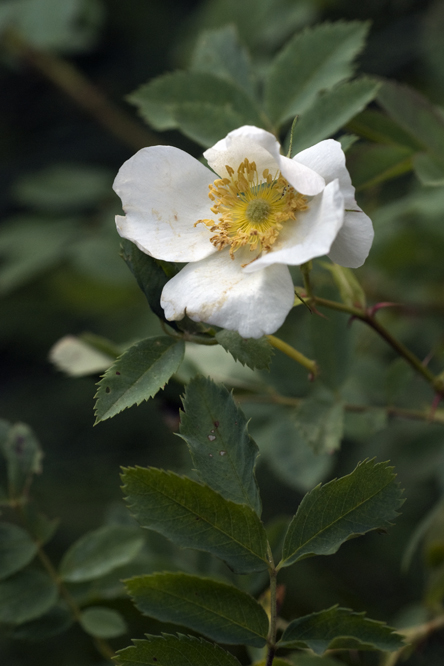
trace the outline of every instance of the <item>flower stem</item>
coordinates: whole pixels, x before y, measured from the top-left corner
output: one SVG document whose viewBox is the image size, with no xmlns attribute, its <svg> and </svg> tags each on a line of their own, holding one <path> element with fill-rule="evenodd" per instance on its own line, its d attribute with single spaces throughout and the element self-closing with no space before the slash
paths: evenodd
<svg viewBox="0 0 444 666">
<path fill-rule="evenodd" d="M 130 147 L 137 150 L 146 146 L 162 143 L 159 139 L 133 120 L 131 116 L 116 106 L 90 81 L 71 63 L 48 51 L 31 46 L 16 30 L 8 29 L 2 36 L 2 44 L 9 52 L 23 60 L 71 98 L 75 103 L 86 111 L 117 138 Z"/>
<path fill-rule="evenodd" d="M 415 371 L 421 375 L 432 387 L 437 394 L 444 397 L 444 382 L 442 378 L 434 375 L 420 360 L 416 355 L 412 352 L 401 342 L 394 337 L 375 317 L 370 311 L 361 309 L 341 303 L 315 296 L 312 301 L 317 305 L 346 313 L 364 322 L 372 328 L 402 357 L 412 366 Z"/>
<path fill-rule="evenodd" d="M 318 367 L 315 361 L 309 359 L 300 352 L 285 342 L 273 335 L 266 335 L 267 338 L 272 346 L 279 350 L 288 356 L 307 369 L 311 374 L 314 379 L 317 376 L 319 371 Z"/>
</svg>

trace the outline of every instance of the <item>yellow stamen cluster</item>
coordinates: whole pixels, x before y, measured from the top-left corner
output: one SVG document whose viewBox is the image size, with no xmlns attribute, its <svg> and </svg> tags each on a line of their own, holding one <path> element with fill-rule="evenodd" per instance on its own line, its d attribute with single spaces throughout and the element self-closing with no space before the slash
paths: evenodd
<svg viewBox="0 0 444 666">
<path fill-rule="evenodd" d="M 239 248 L 249 245 L 251 251 L 268 252 L 277 239 L 285 221 L 296 219 L 297 212 L 307 209 L 307 200 L 294 189 L 279 172 L 273 177 L 267 168 L 262 172 L 262 179 L 258 174 L 255 162 L 250 162 L 246 157 L 235 172 L 232 167 L 225 165 L 230 178 L 217 179 L 210 187 L 209 197 L 214 203 L 210 210 L 219 217 L 218 223 L 211 219 L 199 220 L 196 224 L 204 223 L 215 234 L 210 240 L 219 251 L 230 245 L 230 254 L 233 259 L 235 253 Z"/>
</svg>

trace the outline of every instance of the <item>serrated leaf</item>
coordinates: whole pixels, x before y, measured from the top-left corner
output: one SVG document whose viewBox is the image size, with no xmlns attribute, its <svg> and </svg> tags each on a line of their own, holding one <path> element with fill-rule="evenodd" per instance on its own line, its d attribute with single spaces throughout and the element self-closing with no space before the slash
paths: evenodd
<svg viewBox="0 0 444 666">
<path fill-rule="evenodd" d="M 127 626 L 125 621 L 120 613 L 113 609 L 102 607 L 90 607 L 81 612 L 79 621 L 85 632 L 95 637 L 106 639 L 117 637 L 127 632 Z"/>
<path fill-rule="evenodd" d="M 202 104 L 217 108 L 240 119 L 242 124 L 251 124 L 260 125 L 260 118 L 254 102 L 248 95 L 230 82 L 207 72 L 195 72 L 174 72 L 156 78 L 129 95 L 128 100 L 137 106 L 141 115 L 156 129 L 161 130 L 178 128 L 182 129 L 180 117 L 187 105 L 192 104 L 196 110 Z"/>
<path fill-rule="evenodd" d="M 290 525 L 284 542 L 282 566 L 287 566 L 301 559 L 315 555 L 333 555 L 346 540 L 358 535 L 362 535 L 371 530 L 387 528 L 397 515 L 397 510 L 403 503 L 402 494 L 392 468 L 385 463 L 376 463 L 372 460 L 359 463 L 351 474 L 323 485 L 319 485 L 304 497 Z"/>
<path fill-rule="evenodd" d="M 444 152 L 444 118 L 441 112 L 423 96 L 417 91 L 407 86 L 385 80 L 379 91 L 377 100 L 392 119 L 396 122 L 421 145 L 441 161 Z"/>
<path fill-rule="evenodd" d="M 16 640 L 34 642 L 40 642 L 64 632 L 72 625 L 74 621 L 72 613 L 65 603 L 61 602 L 54 606 L 47 612 L 36 619 L 16 626 L 12 632 L 12 638 Z"/>
<path fill-rule="evenodd" d="M 142 613 L 161 621 L 179 624 L 198 632 L 218 642 L 234 644 L 245 644 L 259 648 L 265 645 L 269 626 L 268 617 L 261 605 L 249 595 L 230 585 L 205 578 L 179 573 L 158 573 L 153 575 L 141 576 L 125 581 L 126 587 L 136 606 Z"/>
<path fill-rule="evenodd" d="M 231 654 L 220 647 L 204 640 L 189 636 L 164 634 L 160 636 L 147 635 L 147 640 L 134 640 L 134 645 L 119 651 L 116 656 L 116 664 L 124 666 L 138 666 L 142 665 L 153 666 L 153 662 L 158 666 L 181 666 L 185 663 L 195 666 L 240 666 L 240 662 Z"/>
<path fill-rule="evenodd" d="M 324 139 L 333 135 L 371 102 L 376 95 L 380 84 L 370 79 L 363 78 L 348 82 L 344 82 L 317 96 L 306 112 L 301 115 L 297 122 L 293 133 L 292 152 L 294 154 L 307 148 Z"/>
<path fill-rule="evenodd" d="M 160 299 L 163 288 L 170 278 L 174 276 L 177 271 L 174 263 L 161 262 L 143 252 L 134 244 L 126 239 L 122 239 L 121 244 L 121 256 L 136 279 L 139 286 L 145 296 L 152 311 L 163 321 L 167 323 L 174 328 L 174 322 L 168 322 L 165 318 L 163 309 L 160 305 Z"/>
<path fill-rule="evenodd" d="M 6 578 L 29 564 L 34 557 L 37 551 L 37 546 L 26 531 L 16 525 L 5 523 L 0 523 L 0 579 Z"/>
<path fill-rule="evenodd" d="M 159 532 L 181 547 L 186 547 L 209 552 L 224 560 L 237 573 L 246 573 L 265 570 L 267 566 L 267 545 L 266 534 L 262 524 L 252 509 L 227 500 L 210 488 L 185 477 L 153 468 L 145 469 L 139 467 L 125 469 L 123 475 L 124 490 L 130 510 L 143 527 Z"/>
<path fill-rule="evenodd" d="M 259 449 L 248 433 L 247 422 L 244 414 L 236 404 L 232 396 L 223 385 L 217 385 L 210 378 L 196 377 L 188 384 L 183 401 L 184 411 L 181 415 L 180 435 L 187 443 L 193 462 L 202 481 L 226 498 L 234 502 L 247 505 L 260 515 L 261 511 L 261 501 L 254 471 Z"/>
<path fill-rule="evenodd" d="M 8 431 L 3 447 L 3 454 L 6 460 L 8 477 L 9 496 L 14 499 L 28 493 L 33 475 L 41 472 L 41 461 L 43 457 L 43 453 L 39 443 L 33 431 L 26 424 L 20 423 L 15 423 Z"/>
<path fill-rule="evenodd" d="M 295 427 L 299 431 L 304 442 L 311 446 L 316 454 L 332 453 L 340 448 L 343 431 L 344 409 L 342 402 L 329 390 L 322 389 L 316 391 L 306 399 L 302 400 L 295 413 Z"/>
<path fill-rule="evenodd" d="M 258 339 L 251 338 L 247 339 L 242 338 L 237 331 L 221 330 L 216 333 L 216 339 L 223 348 L 232 355 L 235 360 L 253 369 L 264 370 L 269 369 L 274 351 L 266 336 Z"/>
<path fill-rule="evenodd" d="M 265 94 L 266 110 L 271 120 L 279 126 L 287 120 L 305 112 L 312 105 L 319 91 L 330 89 L 339 82 L 350 77 L 354 71 L 353 60 L 363 47 L 369 24 L 358 22 L 337 22 L 335 23 L 326 23 L 305 30 L 294 37 L 277 56 L 270 67 L 265 84 Z"/>
<path fill-rule="evenodd" d="M 394 651 L 403 647 L 402 637 L 384 623 L 368 619 L 363 613 L 357 613 L 347 609 L 334 607 L 329 609 L 315 613 L 299 618 L 290 623 L 279 642 L 279 647 L 294 648 L 309 648 L 319 655 L 323 654 L 327 649 L 366 650 L 375 650 Z"/>
<path fill-rule="evenodd" d="M 218 29 L 202 31 L 199 36 L 191 59 L 191 70 L 210 73 L 229 81 L 251 94 L 254 92 L 248 51 L 240 44 L 236 27 L 231 24 Z"/>
<path fill-rule="evenodd" d="M 20 624 L 36 618 L 47 612 L 56 602 L 58 594 L 57 587 L 52 579 L 46 574 L 40 571 L 28 569 L 19 572 L 0 582 L 0 623 L 11 624 Z"/>
<path fill-rule="evenodd" d="M 91 580 L 102 576 L 132 560 L 138 554 L 145 542 L 144 536 L 140 529 L 116 525 L 108 525 L 85 534 L 67 550 L 60 564 L 60 575 L 63 580 L 70 582 L 78 582 Z"/>
<path fill-rule="evenodd" d="M 159 336 L 142 340 L 131 347 L 120 356 L 107 371 L 99 383 L 99 388 L 96 396 L 97 400 L 95 406 L 96 424 L 114 416 L 125 409 L 152 397 L 163 388 L 182 362 L 185 350 L 184 342 L 167 336 Z"/>
</svg>

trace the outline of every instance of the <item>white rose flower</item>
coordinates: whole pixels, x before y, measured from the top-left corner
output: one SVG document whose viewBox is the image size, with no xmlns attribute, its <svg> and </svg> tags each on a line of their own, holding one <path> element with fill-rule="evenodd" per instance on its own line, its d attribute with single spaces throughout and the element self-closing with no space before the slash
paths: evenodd
<svg viewBox="0 0 444 666">
<path fill-rule="evenodd" d="M 274 332 L 281 326 L 294 303 L 294 289 L 288 265 L 300 265 L 324 254 L 340 265 L 353 268 L 362 265 L 371 247 L 373 233 L 372 222 L 358 207 L 340 143 L 334 140 L 325 140 L 301 152 L 292 159 L 280 155 L 280 145 L 270 132 L 251 126 L 242 126 L 203 153 L 212 171 L 180 149 L 167 146 L 155 146 L 142 149 L 122 166 L 114 182 L 114 189 L 122 200 L 125 217 L 116 216 L 117 233 L 133 242 L 146 254 L 161 260 L 188 263 L 185 267 L 165 285 L 160 300 L 167 320 L 179 320 L 186 315 L 192 319 L 236 331 L 244 338 L 257 338 Z"/>
</svg>

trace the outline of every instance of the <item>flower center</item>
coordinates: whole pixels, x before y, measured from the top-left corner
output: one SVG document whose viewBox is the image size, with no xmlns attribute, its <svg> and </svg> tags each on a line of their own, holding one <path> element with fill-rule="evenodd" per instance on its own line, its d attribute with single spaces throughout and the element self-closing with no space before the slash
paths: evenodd
<svg viewBox="0 0 444 666">
<path fill-rule="evenodd" d="M 198 220 L 197 224 L 204 223 L 215 235 L 209 240 L 219 251 L 230 245 L 230 255 L 233 260 L 235 252 L 242 247 L 249 245 L 251 251 L 255 251 L 259 254 L 263 251 L 268 252 L 277 239 L 285 222 L 296 219 L 297 212 L 307 209 L 307 200 L 293 188 L 278 171 L 273 177 L 266 168 L 260 177 L 255 163 L 245 158 L 236 171 L 227 164 L 226 167 L 229 177 L 215 180 L 209 187 L 209 197 L 214 203 L 210 210 L 219 217 L 218 221 L 211 219 Z"/>
</svg>

